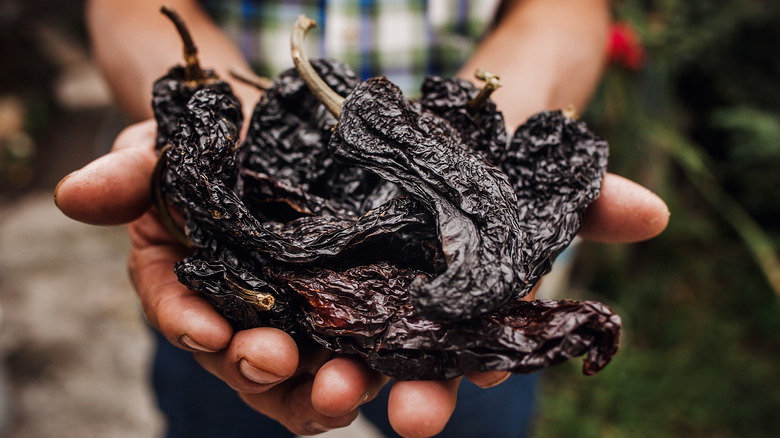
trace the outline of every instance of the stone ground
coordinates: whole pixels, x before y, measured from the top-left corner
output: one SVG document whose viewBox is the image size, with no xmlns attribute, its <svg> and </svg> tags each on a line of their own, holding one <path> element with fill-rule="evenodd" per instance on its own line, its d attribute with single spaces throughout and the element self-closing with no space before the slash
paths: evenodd
<svg viewBox="0 0 780 438">
<path fill-rule="evenodd" d="M 4 402 L 0 402 L 0 438 L 65 438 L 74 437 L 129 438 L 161 436 L 164 423 L 157 411 L 148 383 L 151 340 L 142 318 L 135 295 L 128 281 L 125 266 L 128 243 L 123 227 L 95 227 L 81 224 L 68 219 L 57 210 L 49 192 L 35 192 L 0 208 L 0 302 L 2 308 L 2 323 L 0 331 L 0 355 L 3 365 Z M 346 429 L 320 436 L 339 438 L 379 436 L 360 420 Z"/>
<path fill-rule="evenodd" d="M 127 279 L 124 260 L 129 243 L 120 227 L 92 227 L 69 220 L 57 210 L 49 193 L 41 192 L 21 198 L 0 210 L 0 302 L 3 311 L 0 350 L 4 358 L 9 421 L 4 436 L 10 438 L 63 437 L 158 437 L 163 426 L 146 383 L 150 349 L 150 336 L 143 324 L 135 297 Z"/>
<path fill-rule="evenodd" d="M 151 340 L 142 318 L 136 298 L 127 278 L 125 264 L 128 242 L 122 227 L 94 227 L 75 222 L 62 215 L 54 205 L 50 192 L 42 191 L 27 195 L 0 207 L 0 305 L 2 309 L 2 322 L 0 330 L 0 357 L 2 361 L 4 402 L 0 403 L 0 438 L 64 438 L 75 437 L 128 438 L 161 436 L 164 424 L 157 411 L 148 383 Z M 369 437 L 377 435 L 360 420 L 348 428 L 323 435 L 330 438 Z"/>
</svg>

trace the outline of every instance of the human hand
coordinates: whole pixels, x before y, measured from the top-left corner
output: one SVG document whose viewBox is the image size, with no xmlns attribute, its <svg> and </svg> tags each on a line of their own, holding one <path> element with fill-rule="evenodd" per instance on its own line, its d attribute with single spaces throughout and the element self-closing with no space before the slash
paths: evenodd
<svg viewBox="0 0 780 438">
<path fill-rule="evenodd" d="M 151 205 L 150 182 L 156 158 L 154 150 L 155 122 L 147 121 L 130 127 L 119 135 L 111 152 L 63 179 L 55 191 L 56 204 L 69 217 L 86 223 L 103 225 L 127 223 L 132 246 L 128 264 L 130 275 L 148 321 L 174 345 L 192 352 L 202 365 L 237 391 L 250 406 L 281 423 L 296 434 L 307 435 L 345 426 L 354 421 L 359 406 L 373 398 L 388 379 L 354 358 L 332 355 L 320 347 L 298 345 L 290 336 L 280 330 L 264 327 L 233 333 L 231 326 L 206 300 L 179 283 L 172 266 L 188 254 L 163 227 Z M 627 242 L 645 239 L 660 233 L 668 222 L 668 210 L 659 198 L 635 183 L 614 175 L 606 175 L 600 197 L 588 209 L 581 233 L 587 239 L 608 242 Z M 443 381 L 403 381 L 393 383 L 388 404 L 388 417 L 395 430 L 403 436 L 431 436 L 442 430 L 454 410 L 459 379 Z M 509 375 L 504 372 L 469 373 L 466 377 L 483 388 L 498 384 Z"/>
</svg>

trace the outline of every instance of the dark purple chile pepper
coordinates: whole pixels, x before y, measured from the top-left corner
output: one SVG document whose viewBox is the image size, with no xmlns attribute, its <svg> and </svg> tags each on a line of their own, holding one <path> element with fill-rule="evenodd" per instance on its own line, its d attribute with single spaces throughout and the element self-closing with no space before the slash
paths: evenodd
<svg viewBox="0 0 780 438">
<path fill-rule="evenodd" d="M 329 146 L 338 156 L 355 163 L 394 183 L 417 200 L 435 216 L 437 230 L 448 269 L 431 279 L 420 279 L 410 284 L 410 292 L 420 313 L 436 319 L 469 319 L 495 311 L 523 289 L 531 290 L 526 283 L 520 246 L 524 236 L 517 219 L 519 215 L 517 198 L 505 174 L 470 150 L 462 143 L 458 134 L 447 121 L 405 99 L 398 88 L 385 79 L 375 78 L 362 83 L 344 102 L 339 121 Z"/>
<path fill-rule="evenodd" d="M 597 196 L 606 163 L 606 143 L 589 133 L 583 124 L 554 111 L 535 116 L 508 141 L 501 116 L 486 94 L 463 81 L 434 78 L 427 80 L 420 103 L 408 102 L 393 84 L 383 78 L 360 82 L 341 64 L 319 60 L 311 67 L 299 47 L 308 24 L 302 20 L 296 27 L 293 52 L 299 71 L 289 70 L 275 80 L 254 111 L 247 141 L 240 143 L 241 108 L 229 89 L 209 86 L 194 90 L 184 85 L 165 88 L 170 95 L 154 108 L 160 114 L 159 143 L 164 145 L 155 178 L 165 199 L 177 206 L 185 218 L 186 239 L 194 253 L 175 267 L 181 282 L 206 297 L 238 330 L 261 326 L 278 327 L 300 340 L 312 340 L 335 352 L 359 356 L 373 369 L 399 379 L 444 379 L 474 371 L 503 370 L 528 373 L 584 354 L 584 372 L 591 375 L 604 367 L 616 352 L 621 319 L 600 303 L 571 301 L 521 301 L 579 229 L 584 208 Z M 321 85 L 348 96 L 345 100 Z M 186 82 L 171 74 L 168 80 Z"/>
</svg>

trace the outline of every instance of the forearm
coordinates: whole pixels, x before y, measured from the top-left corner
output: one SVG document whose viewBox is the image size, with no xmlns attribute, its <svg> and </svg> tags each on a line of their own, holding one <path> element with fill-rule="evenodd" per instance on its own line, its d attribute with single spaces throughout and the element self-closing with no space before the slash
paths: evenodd
<svg viewBox="0 0 780 438">
<path fill-rule="evenodd" d="M 176 10 L 183 18 L 191 32 L 198 48 L 200 60 L 204 68 L 214 68 L 223 79 L 230 79 L 227 70 L 232 67 L 248 69 L 246 62 L 238 50 L 193 0 L 169 0 L 165 2 L 154 0 L 87 0 L 87 21 L 94 55 L 109 84 L 117 103 L 132 120 L 142 120 L 152 117 L 150 101 L 154 81 L 165 74 L 171 66 L 183 63 L 182 44 L 172 23 L 159 12 L 163 2 Z M 245 106 L 253 106 L 259 94 L 254 88 L 232 81 L 231 85 Z"/>
<path fill-rule="evenodd" d="M 531 115 L 541 110 L 564 108 L 572 104 L 579 109 L 583 109 L 599 81 L 604 66 L 609 15 L 608 6 L 605 0 L 510 0 L 499 23 L 460 72 L 460 76 L 471 79 L 476 68 L 482 68 L 500 76 L 503 87 L 492 95 L 504 115 L 508 126 L 513 129 Z"/>
</svg>

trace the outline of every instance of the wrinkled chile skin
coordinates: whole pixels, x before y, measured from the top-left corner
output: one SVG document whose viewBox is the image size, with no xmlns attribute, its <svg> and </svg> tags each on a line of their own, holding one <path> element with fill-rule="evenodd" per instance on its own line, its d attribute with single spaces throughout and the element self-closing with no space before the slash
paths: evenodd
<svg viewBox="0 0 780 438">
<path fill-rule="evenodd" d="M 212 70 L 202 70 L 203 76 L 199 81 L 186 81 L 186 68 L 182 66 L 175 66 L 165 75 L 154 82 L 152 103 L 153 111 L 157 124 L 156 149 L 158 153 L 167 143 L 177 126 L 180 118 L 184 116 L 186 105 L 194 94 L 201 89 L 211 89 L 221 94 L 233 94 L 229 84 L 220 80 Z"/>
<path fill-rule="evenodd" d="M 252 117 L 246 143 L 241 147 L 240 160 L 243 170 L 264 174 L 294 186 L 309 194 L 331 201 L 342 208 L 341 215 L 358 216 L 399 194 L 393 185 L 351 163 L 337 159 L 325 145 L 329 142 L 336 120 L 311 93 L 295 68 L 282 73 L 275 79 L 271 88 L 267 90 L 256 107 Z M 344 64 L 332 61 L 312 60 L 312 67 L 337 94 L 348 95 L 360 82 L 355 74 Z"/>
<path fill-rule="evenodd" d="M 459 135 L 446 120 L 406 100 L 396 86 L 384 78 L 373 78 L 359 85 L 345 100 L 340 119 L 328 147 L 339 157 L 354 162 L 399 186 L 434 214 L 439 237 L 448 268 L 430 281 L 416 281 L 409 286 L 418 312 L 432 318 L 454 320 L 474 318 L 497 310 L 516 294 L 519 285 L 525 285 L 523 264 L 520 243 L 524 236 L 517 221 L 517 198 L 505 175 L 496 167 L 486 162 L 462 143 Z"/>
<path fill-rule="evenodd" d="M 277 110 L 263 123 L 287 123 L 286 134 L 240 145 L 237 137 L 242 122 L 240 105 L 228 88 L 217 86 L 193 92 L 183 109 L 173 105 L 190 89 L 166 86 L 175 96 L 156 100 L 155 113 L 165 122 L 158 133 L 163 143 L 171 143 L 162 185 L 169 199 L 183 212 L 195 253 L 175 266 L 181 282 L 202 294 L 239 330 L 265 325 L 280 328 L 298 338 L 307 337 L 334 351 L 361 356 L 372 368 L 399 380 L 452 378 L 470 371 L 500 370 L 530 372 L 585 354 L 584 372 L 591 375 L 605 366 L 617 349 L 620 325 L 618 316 L 599 303 L 567 301 L 516 302 L 576 232 L 585 205 L 596 197 L 603 169 L 588 170 L 587 166 L 606 164 L 606 143 L 589 134 L 582 124 L 565 119 L 558 113 L 543 113 L 518 130 L 510 143 L 500 149 L 502 119 L 490 102 L 480 116 L 462 112 L 466 101 L 476 90 L 463 82 L 439 82 L 437 88 L 460 90 L 449 104 L 441 91 L 429 106 L 446 108 L 452 123 L 445 122 L 417 104 L 393 103 L 418 118 L 418 129 L 468 140 L 444 140 L 441 181 L 426 172 L 437 157 L 421 152 L 418 158 L 390 151 L 391 158 L 338 160 L 344 151 L 316 144 L 331 136 L 329 115 L 313 107 L 314 118 L 297 133 L 293 122 L 301 111 L 294 102 L 310 101 L 293 71 L 276 85 L 301 94 L 290 102 L 284 93 L 267 95 L 294 106 Z M 412 293 L 416 284 L 430 284 L 456 271 L 455 258 L 441 254 L 459 245 L 444 216 L 480 230 L 482 237 L 514 230 L 521 237 L 510 237 L 510 267 L 497 276 L 513 286 L 499 298 L 488 297 L 490 310 L 458 313 L 454 322 L 451 313 L 421 312 L 420 295 Z M 259 192 L 282 197 L 296 214 L 284 220 L 259 211 L 265 202 L 246 198 Z M 483 201 L 460 173 L 465 167 L 454 157 L 465 159 L 477 175 L 491 177 L 489 187 L 500 187 Z M 271 294 L 276 302 L 270 311 L 262 311 L 237 294 L 237 290 Z M 362 87 L 338 65 L 317 61 L 322 71 L 330 71 L 348 87 Z M 316 162 L 303 166 L 279 158 L 319 147 Z M 342 187 L 316 187 L 322 180 L 332 184 L 366 177 L 372 182 Z M 404 179 L 387 173 L 399 160 L 413 166 L 420 174 L 410 175 L 411 169 L 399 169 Z M 298 144 L 298 152 L 279 142 L 314 135 L 318 141 Z M 401 261 L 401 257 L 414 250 L 428 263 Z M 443 309 L 449 296 L 442 290 L 431 295 Z M 267 100 L 254 109 L 256 114 L 281 103 Z M 561 225 L 569 227 L 550 238 L 545 227 Z M 565 209 L 567 214 L 549 214 L 545 202 Z M 507 264 L 499 241 L 492 257 Z M 258 146 L 282 150 L 262 152 L 260 160 L 252 161 Z M 405 144 L 407 154 L 425 142 Z M 351 166 L 342 176 L 328 174 Z M 553 169 L 561 168 L 548 175 L 537 168 Z M 390 254 L 385 261 L 376 257 L 380 252 Z M 310 164 L 330 170 L 307 169 Z"/>
</svg>

